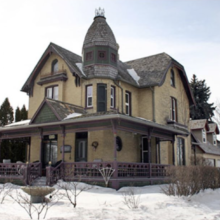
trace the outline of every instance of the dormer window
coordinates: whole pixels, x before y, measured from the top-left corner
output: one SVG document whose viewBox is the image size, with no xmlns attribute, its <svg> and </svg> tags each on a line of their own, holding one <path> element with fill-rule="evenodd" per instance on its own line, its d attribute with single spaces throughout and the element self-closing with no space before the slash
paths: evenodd
<svg viewBox="0 0 220 220">
<path fill-rule="evenodd" d="M 175 75 L 173 69 L 171 69 L 170 82 L 171 86 L 175 87 Z"/>
<path fill-rule="evenodd" d="M 111 54 L 111 58 L 112 62 L 116 62 L 116 54 L 112 53 Z"/>
<path fill-rule="evenodd" d="M 204 129 L 202 129 L 202 137 L 203 143 L 206 143 L 206 130 Z"/>
<path fill-rule="evenodd" d="M 217 143 L 217 139 L 215 131 L 213 134 L 213 145 L 215 145 L 216 147 Z"/>
<path fill-rule="evenodd" d="M 51 71 L 53 73 L 57 73 L 58 71 L 58 61 L 56 58 L 54 61 L 53 59 Z"/>
</svg>

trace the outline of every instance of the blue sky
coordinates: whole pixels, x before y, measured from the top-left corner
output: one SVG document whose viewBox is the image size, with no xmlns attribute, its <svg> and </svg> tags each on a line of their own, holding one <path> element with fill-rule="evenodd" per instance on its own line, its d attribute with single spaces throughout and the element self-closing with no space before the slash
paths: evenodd
<svg viewBox="0 0 220 220">
<path fill-rule="evenodd" d="M 2 80 L 0 92 L 0 105 L 7 96 L 13 107 L 21 106 L 25 103 L 28 108 L 28 95 L 19 91 L 50 42 L 53 42 L 80 55 L 84 38 L 89 27 L 93 21 L 95 9 L 99 7 L 104 8 L 107 21 L 114 33 L 117 41 L 120 46 L 119 54 L 122 61 L 127 61 L 163 52 L 167 53 L 183 65 L 190 81 L 193 74 L 196 74 L 199 79 L 205 79 L 212 92 L 210 102 L 215 102 L 220 99 L 219 87 L 220 71 L 220 0 L 156 0 L 31 0 L 2 0 L 0 3 L 0 25 L 1 29 L 0 42 L 1 78 Z"/>
</svg>

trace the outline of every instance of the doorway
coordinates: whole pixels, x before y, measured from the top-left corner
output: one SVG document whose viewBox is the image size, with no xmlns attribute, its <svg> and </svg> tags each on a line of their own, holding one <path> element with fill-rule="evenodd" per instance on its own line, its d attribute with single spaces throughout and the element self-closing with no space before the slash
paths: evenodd
<svg viewBox="0 0 220 220">
<path fill-rule="evenodd" d="M 88 133 L 86 132 L 79 132 L 81 133 L 76 133 L 75 148 L 75 161 L 78 162 L 87 162 L 87 145 Z"/>
</svg>

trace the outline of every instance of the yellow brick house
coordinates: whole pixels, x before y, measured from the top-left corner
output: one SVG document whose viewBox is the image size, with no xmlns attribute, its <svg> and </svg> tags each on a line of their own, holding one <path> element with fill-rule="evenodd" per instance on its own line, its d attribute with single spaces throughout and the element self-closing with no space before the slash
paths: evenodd
<svg viewBox="0 0 220 220">
<path fill-rule="evenodd" d="M 29 107 L 28 116 L 29 120 L 12 124 L 0 129 L 0 139 L 24 138 L 28 140 L 27 155 L 27 162 L 36 168 L 36 163 L 39 168 L 39 173 L 32 176 L 46 175 L 46 167 L 50 175 L 50 184 L 55 171 L 63 165 L 63 179 L 68 171 L 69 179 L 77 169 L 83 168 L 91 175 L 91 168 L 98 165 L 103 166 L 114 167 L 114 171 L 112 186 L 118 189 L 120 181 L 131 181 L 131 176 L 138 181 L 143 181 L 142 177 L 152 179 L 164 176 L 164 168 L 168 165 L 190 165 L 191 145 L 189 123 L 189 107 L 195 104 L 184 67 L 178 62 L 166 53 L 162 53 L 126 62 L 119 61 L 119 46 L 113 32 L 107 23 L 102 10 L 98 10 L 93 21 L 86 34 L 82 48 L 82 57 L 53 43 L 49 44 L 39 61 L 23 86 L 21 90 L 29 95 Z"/>
</svg>

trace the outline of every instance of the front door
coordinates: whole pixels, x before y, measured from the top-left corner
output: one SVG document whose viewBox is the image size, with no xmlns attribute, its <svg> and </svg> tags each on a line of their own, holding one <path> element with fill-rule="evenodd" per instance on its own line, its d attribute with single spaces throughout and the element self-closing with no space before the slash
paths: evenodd
<svg viewBox="0 0 220 220">
<path fill-rule="evenodd" d="M 141 158 L 141 162 L 144 163 L 149 163 L 149 151 L 148 142 L 148 138 L 146 137 L 142 137 L 142 143 Z"/>
<path fill-rule="evenodd" d="M 85 139 L 79 139 L 77 140 L 76 141 L 76 149 L 75 156 L 76 154 L 75 161 L 78 162 L 86 162 L 87 160 L 87 140 Z"/>
</svg>

